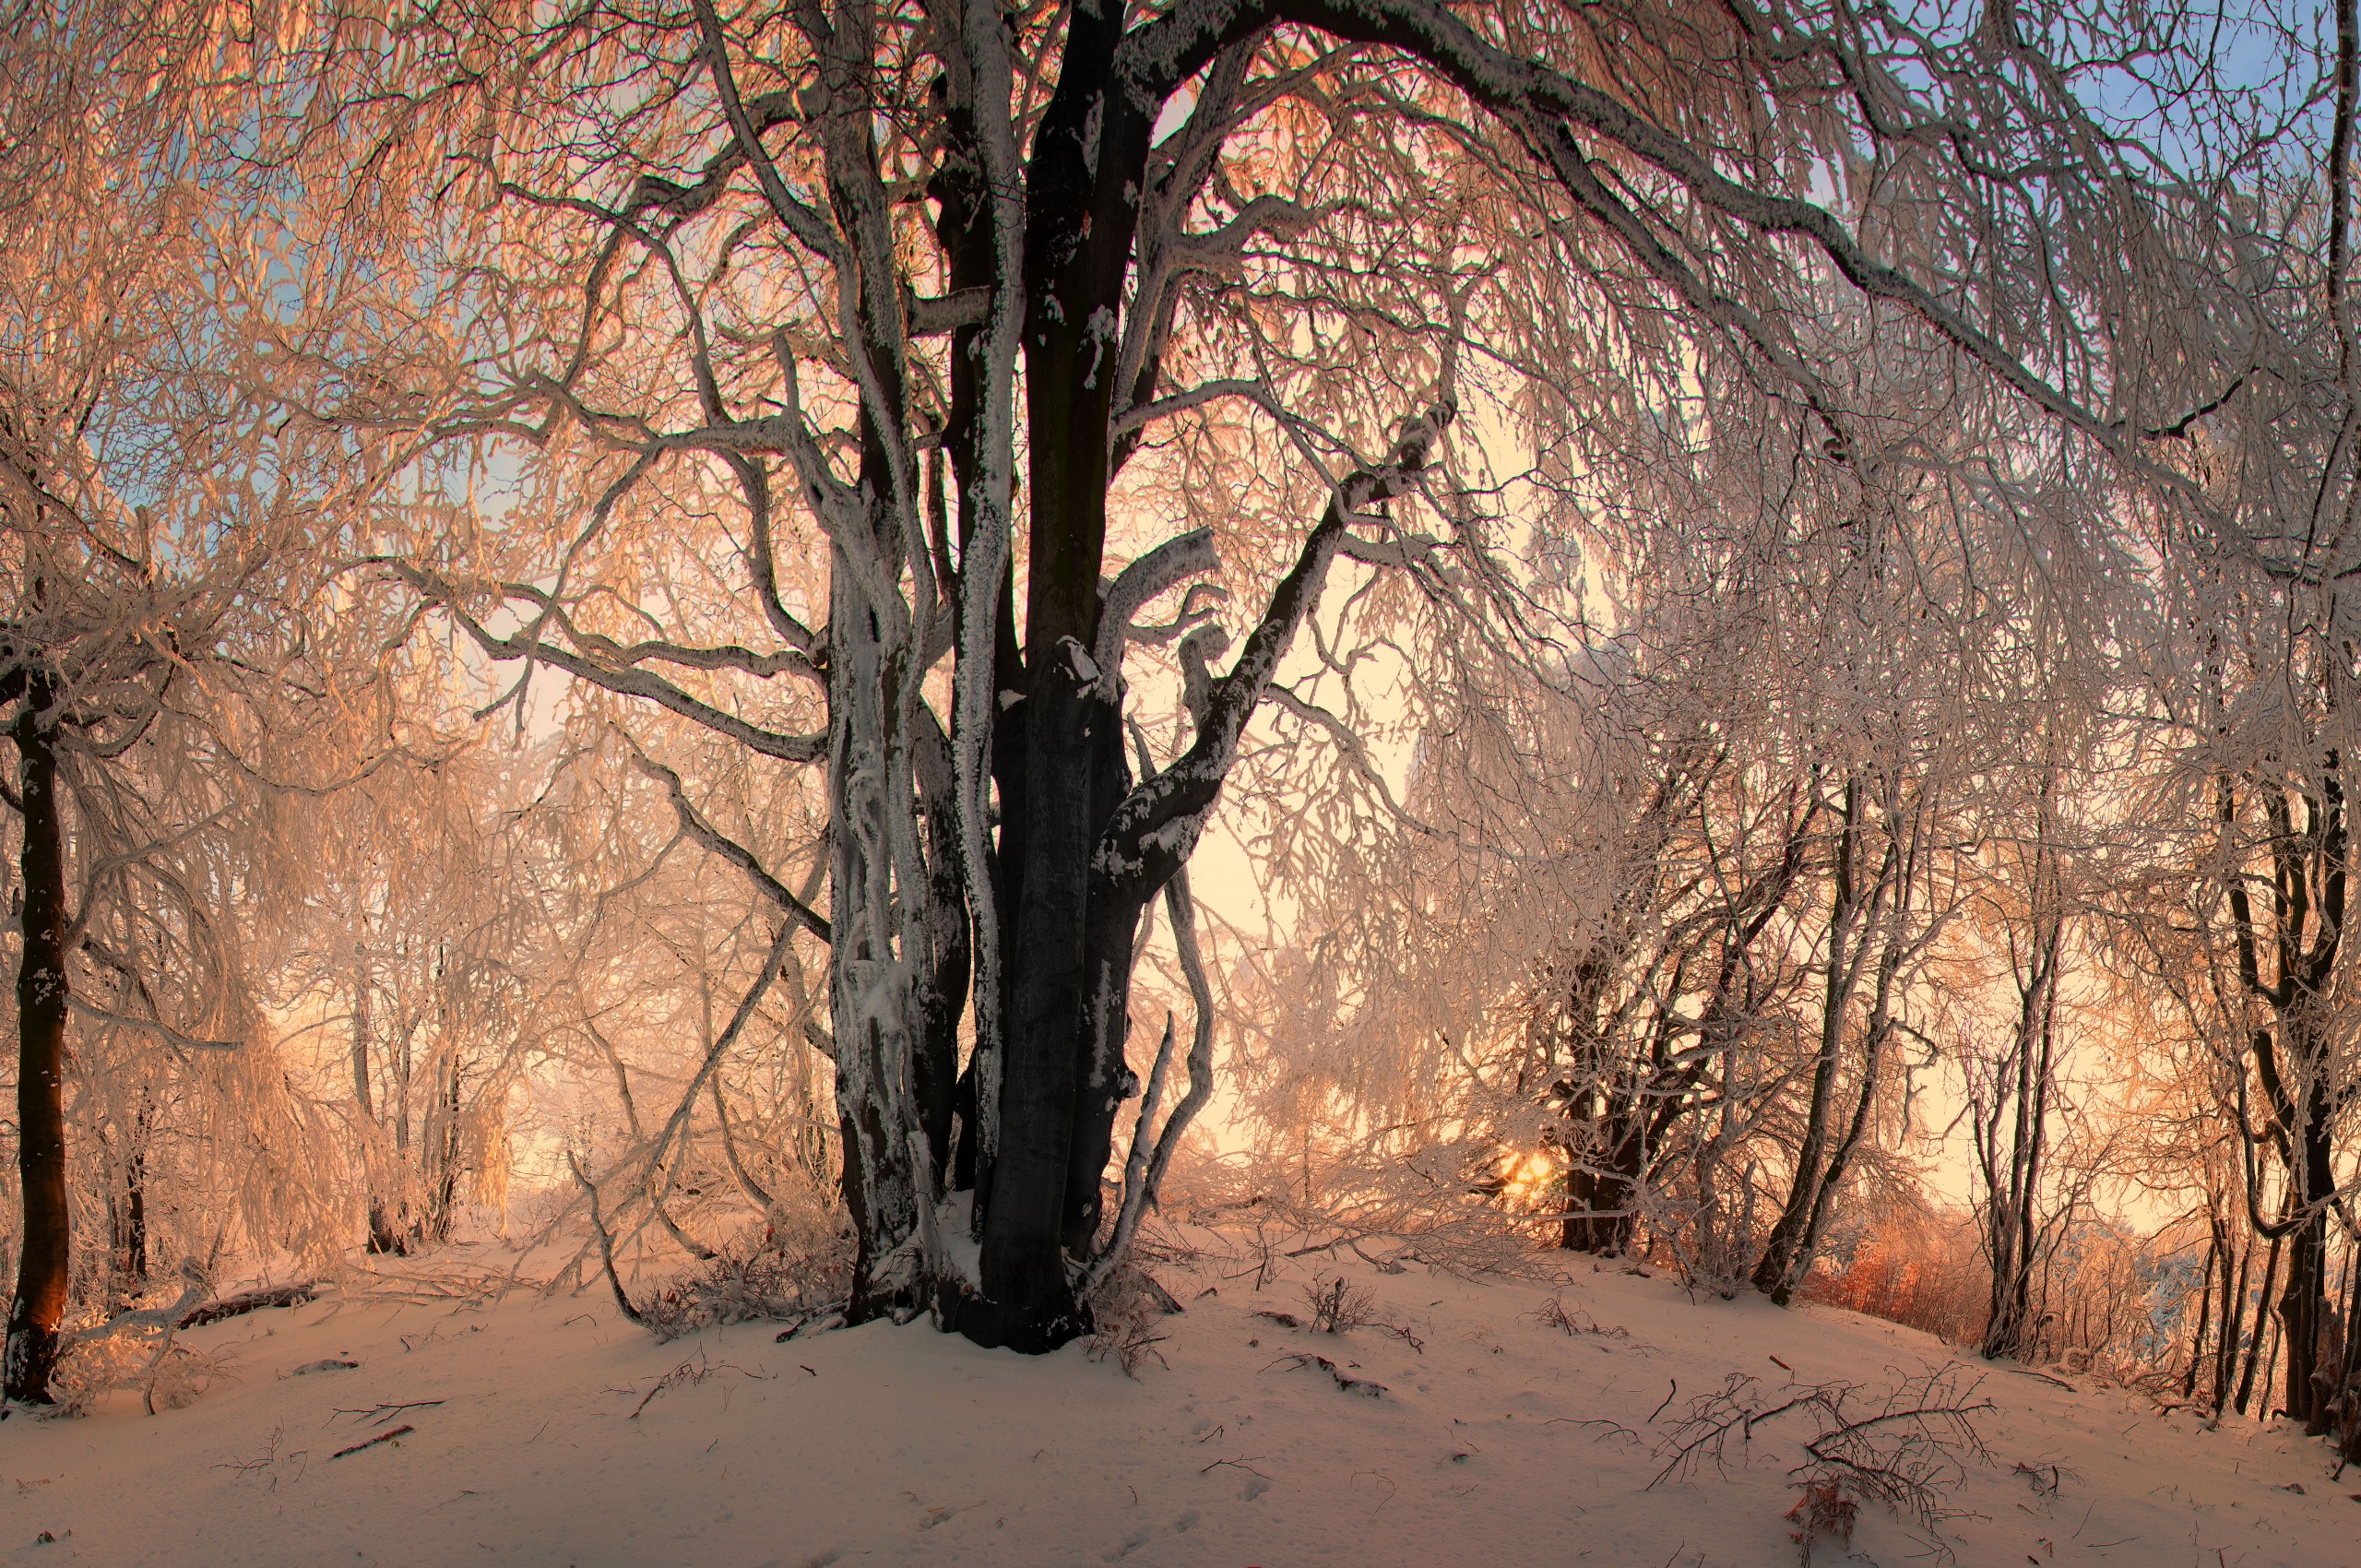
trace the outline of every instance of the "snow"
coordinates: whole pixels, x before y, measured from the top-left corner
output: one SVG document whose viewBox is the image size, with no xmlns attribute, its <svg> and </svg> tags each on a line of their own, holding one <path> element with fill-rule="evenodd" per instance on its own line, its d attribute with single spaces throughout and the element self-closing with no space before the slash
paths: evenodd
<svg viewBox="0 0 2361 1568">
<path fill-rule="evenodd" d="M 1133 1380 L 1079 1344 L 1044 1359 L 981 1349 L 921 1324 L 870 1325 L 775 1343 L 776 1324 L 742 1324 L 661 1345 L 621 1320 L 604 1292 L 420 1305 L 374 1296 L 363 1279 L 314 1303 L 228 1321 L 185 1336 L 228 1369 L 196 1404 L 149 1418 L 135 1395 L 113 1395 L 91 1417 L 0 1423 L 0 1562 L 732 1564 L 894 1562 L 1254 1565 L 1432 1563 L 1771 1564 L 1797 1560 L 1785 1522 L 1799 1435 L 1774 1422 L 1758 1430 L 1748 1461 L 1643 1490 L 1662 1463 L 1653 1448 L 1690 1398 L 1740 1372 L 1872 1384 L 1956 1358 L 1925 1335 L 1827 1309 L 1688 1298 L 1677 1284 L 1579 1260 L 1550 1289 L 1306 1258 L 1256 1286 L 1255 1253 L 1233 1246 L 1227 1259 L 1157 1270 L 1187 1312 L 1153 1322 L 1165 1337 Z M 2331 1486 L 2317 1443 L 2235 1418 L 2213 1433 L 2124 1391 L 2051 1384 L 1975 1362 L 1996 1410 L 1980 1421 L 1992 1463 L 1972 1464 L 1947 1540 L 1961 1564 L 2096 1563 L 2328 1567 L 2360 1562 L 2361 1474 Z M 1372 1292 L 1378 1316 L 1412 1330 L 1423 1350 L 1373 1325 L 1334 1336 L 1252 1314 L 1308 1315 L 1303 1290 L 1317 1271 Z M 1865 1504 L 1851 1550 L 1825 1542 L 1817 1562 L 1935 1562 L 1921 1533 Z M 1561 1331 L 1535 1315 L 1553 1293 L 1590 1334 Z M 2014 1469 L 2064 1467 L 2054 1497 Z M 1346 1391 L 1311 1356 L 1383 1392 Z M 405 1423 L 411 1432 L 337 1458 L 330 1455 Z M 350 1413 L 408 1404 L 378 1422 Z"/>
</svg>

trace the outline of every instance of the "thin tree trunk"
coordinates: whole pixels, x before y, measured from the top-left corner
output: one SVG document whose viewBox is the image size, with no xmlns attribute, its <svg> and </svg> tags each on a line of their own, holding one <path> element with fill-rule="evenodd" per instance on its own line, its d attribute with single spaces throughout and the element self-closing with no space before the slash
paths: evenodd
<svg viewBox="0 0 2361 1568">
<path fill-rule="evenodd" d="M 2361 1461 L 2361 1238 L 2348 1237 L 2343 1321 L 2343 1341 L 2338 1382 L 2340 1477 L 2343 1467 Z"/>
<path fill-rule="evenodd" d="M 1903 956 L 1903 939 L 1899 923 L 1908 897 L 1911 868 L 1900 854 L 1899 845 L 1890 841 L 1869 909 L 1873 917 L 1883 904 L 1891 909 L 1895 924 L 1890 928 L 1880 961 L 1864 1037 L 1861 1078 L 1853 1113 L 1815 1186 L 1800 1241 L 1772 1300 L 1784 1307 L 1806 1279 L 1853 1158 L 1867 1131 L 1893 1028 L 1892 1012 Z M 1868 932 L 1865 928 L 1861 959 L 1866 962 Z"/>
<path fill-rule="evenodd" d="M 2181 1393 L 2185 1399 L 2193 1397 L 2203 1356 L 2213 1305 L 2213 1283 L 2218 1251 L 2218 1236 L 2210 1242 L 2199 1295 L 2200 1312 L 2189 1350 Z"/>
<path fill-rule="evenodd" d="M 2272 1393 L 2280 1384 L 2279 1354 L 2284 1333 L 2284 1324 L 2276 1313 L 2269 1313 L 2272 1336 L 2272 1346 L 2263 1358 L 2263 1376 L 2258 1418 L 2267 1422 L 2276 1414 L 2285 1414 L 2284 1409 L 2274 1412 L 2272 1408 Z"/>
<path fill-rule="evenodd" d="M 416 1237 L 409 1208 L 411 1184 L 409 1107 L 413 1061 L 412 1043 L 419 1020 L 414 1016 L 398 1037 L 397 1047 L 390 1063 L 395 1115 L 396 1177 L 398 1184 L 394 1225 L 405 1246 Z"/>
<path fill-rule="evenodd" d="M 2222 1273 L 2222 1302 L 2216 1350 L 2212 1405 L 2213 1414 L 2218 1418 L 2227 1403 L 2231 1378 L 2235 1370 L 2253 1251 L 2250 1241 L 2242 1251 L 2234 1286 L 2225 1256 Z"/>
<path fill-rule="evenodd" d="M 2255 1388 L 2258 1368 L 2260 1363 L 2271 1314 L 2272 1295 L 2279 1268 L 2282 1241 L 2275 1237 L 2271 1243 L 2266 1261 L 2266 1268 L 2256 1301 L 2254 1327 L 2235 1400 L 2235 1408 L 2241 1416 L 2248 1411 Z"/>
<path fill-rule="evenodd" d="M 146 1194 L 148 1143 L 154 1119 L 152 1105 L 144 1094 L 126 1137 L 121 1167 L 122 1182 L 109 1201 L 110 1265 L 113 1279 L 113 1294 L 117 1310 L 126 1307 L 143 1290 L 148 1275 L 148 1257 Z"/>
<path fill-rule="evenodd" d="M 1863 896 L 1857 882 L 1864 790 L 1857 777 L 1845 781 L 1841 827 L 1834 854 L 1833 885 L 1828 924 L 1828 949 L 1818 1055 L 1815 1062 L 1806 1131 L 1797 1150 L 1788 1195 L 1751 1277 L 1755 1288 L 1784 1304 L 1797 1285 L 1796 1263 L 1803 1249 L 1820 1186 L 1841 1059 L 1845 1025 L 1857 982 L 1862 956 L 1853 938 Z"/>
<path fill-rule="evenodd" d="M 18 980 L 19 1051 L 18 1105 L 23 1235 L 6 1345 L 0 1396 L 11 1400 L 50 1403 L 50 1381 L 61 1348 L 59 1330 L 68 1301 L 70 1229 L 62 1089 L 68 1011 L 65 848 L 55 743 L 50 711 L 61 696 L 45 671 L 30 674 L 14 736 L 19 753 L 23 826 L 20 863 L 23 946 Z"/>
<path fill-rule="evenodd" d="M 2035 939 L 2028 969 L 2018 970 L 2021 1004 L 2012 1047 L 2014 1111 L 2004 1189 L 1996 1147 L 1988 1146 L 1982 1160 L 1989 1192 L 1988 1255 L 1992 1268 L 1989 1313 L 1980 1352 L 1987 1359 L 2024 1356 L 2030 1329 L 2038 1197 L 2046 1161 L 2047 1098 L 2053 1076 L 2056 1014 L 2056 978 L 2064 932 L 2062 915 L 2035 907 Z M 2047 862 L 2047 809 L 2032 897 L 2046 900 L 2052 892 Z M 1996 1102 L 1988 1145 L 1997 1146 L 1999 1106 Z"/>
<path fill-rule="evenodd" d="M 380 1185 L 381 1132 L 372 1094 L 370 1053 L 372 1045 L 371 979 L 366 944 L 357 944 L 351 1061 L 355 1095 L 364 1137 L 363 1173 L 367 1187 L 367 1251 L 378 1255 L 397 1253 L 404 1250 Z"/>
</svg>

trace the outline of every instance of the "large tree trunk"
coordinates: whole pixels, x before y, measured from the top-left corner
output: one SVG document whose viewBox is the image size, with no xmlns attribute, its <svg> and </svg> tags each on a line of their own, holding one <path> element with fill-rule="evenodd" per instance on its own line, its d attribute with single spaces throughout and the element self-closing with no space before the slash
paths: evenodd
<svg viewBox="0 0 2361 1568">
<path fill-rule="evenodd" d="M 52 708 L 60 698 L 52 681 L 38 671 L 28 680 L 23 714 L 14 728 L 20 761 L 24 829 L 20 862 L 23 947 L 17 984 L 19 1047 L 18 1103 L 23 1231 L 17 1284 L 9 1317 L 0 1397 L 47 1403 L 68 1298 L 70 1223 L 62 1087 L 68 1012 L 65 846 Z"/>
<path fill-rule="evenodd" d="M 1000 1140 L 990 1178 L 979 1297 L 961 1308 L 960 1329 L 979 1343 L 1035 1351 L 1055 1348 L 1086 1328 L 1068 1263 L 1066 1220 L 1075 1147 L 1078 1064 L 1086 1053 L 1085 997 L 1092 929 L 1086 861 L 1105 811 L 1098 802 L 1093 741 L 1121 746 L 1112 708 L 1091 695 L 1095 679 L 1078 641 L 1068 638 L 1055 662 L 1037 661 L 1027 700 L 1025 858 L 1014 936 L 1004 958 L 1013 980 L 1000 1097 Z"/>
<path fill-rule="evenodd" d="M 1124 744 L 1113 671 L 1105 683 L 1096 664 L 1111 457 L 1108 420 L 1116 380 L 1110 325 L 1121 319 L 1150 115 L 1113 89 L 1113 59 L 1126 18 L 1121 9 L 1073 13 L 1055 89 L 1036 132 L 1026 180 L 1023 328 L 1030 546 L 1025 613 L 1022 747 L 1025 800 L 1003 820 L 1020 822 L 1013 919 L 1003 926 L 999 956 L 1008 974 L 994 1160 L 978 1196 L 984 1212 L 979 1297 L 962 1305 L 958 1327 L 979 1343 L 1043 1351 L 1087 1326 L 1074 1289 L 1097 1220 L 1102 1114 L 1109 1034 L 1120 1063 L 1123 998 L 1096 987 L 1118 942 L 1127 952 L 1139 909 L 1156 889 L 1125 889 L 1110 902 L 1094 898 L 1093 850 L 1124 791 Z"/>
</svg>

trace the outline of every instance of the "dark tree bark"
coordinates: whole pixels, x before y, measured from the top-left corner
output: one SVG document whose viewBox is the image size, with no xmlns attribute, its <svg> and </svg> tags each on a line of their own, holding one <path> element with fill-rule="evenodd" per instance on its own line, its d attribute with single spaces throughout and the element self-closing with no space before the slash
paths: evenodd
<svg viewBox="0 0 2361 1568">
<path fill-rule="evenodd" d="M 1889 842 L 1874 865 L 1866 862 L 1869 804 L 1865 782 L 1857 774 L 1845 782 L 1834 848 L 1819 1048 L 1815 1060 L 1807 1123 L 1786 1197 L 1751 1277 L 1754 1287 L 1785 1306 L 1808 1272 L 1832 1194 L 1837 1189 L 1876 1091 L 1883 1030 L 1865 1038 L 1858 1108 L 1845 1136 L 1837 1136 L 1835 1096 L 1843 1073 L 1852 1013 L 1872 951 L 1877 916 L 1894 891 L 1891 885 L 1899 864 L 1897 846 Z M 1880 965 L 1880 985 L 1891 985 L 1891 963 Z"/>
<path fill-rule="evenodd" d="M 6 1339 L 0 1398 L 40 1403 L 50 1402 L 50 1381 L 61 1348 L 59 1329 L 68 1300 L 70 1240 L 63 1089 L 68 1005 L 66 958 L 67 920 L 64 828 L 59 793 L 54 708 L 62 698 L 52 677 L 36 668 L 26 679 L 13 737 L 18 751 L 24 833 L 20 859 L 23 947 L 17 983 L 19 1041 L 18 1113 L 24 1232 Z"/>
<path fill-rule="evenodd" d="M 1759 944 L 1801 880 L 1821 801 L 1799 782 L 1790 790 L 1774 861 L 1715 881 L 1738 885 L 1726 899 L 1681 922 L 1687 929 L 1656 951 L 1640 954 L 1630 934 L 1657 891 L 1676 815 L 1703 811 L 1705 792 L 1727 758 L 1715 747 L 1678 754 L 1653 791 L 1631 860 L 1630 890 L 1611 914 L 1605 940 L 1576 961 L 1552 1017 L 1544 1060 L 1555 1070 L 1560 1043 L 1569 1060 L 1547 1093 L 1565 1123 L 1560 1137 L 1568 1155 L 1560 1246 L 1607 1256 L 1631 1250 L 1639 1201 L 1667 1159 L 1679 1123 L 1709 1098 L 1700 1090 L 1753 1009 Z M 1713 979 L 1690 1021 L 1684 1003 L 1691 971 L 1710 967 Z M 1609 992 L 1620 984 L 1628 1000 L 1612 1004 Z"/>
<path fill-rule="evenodd" d="M 108 1195 L 111 1288 L 116 1310 L 123 1310 L 146 1287 L 149 1267 L 146 1196 L 148 1144 L 156 1118 L 152 1103 L 144 1093 L 129 1128 L 124 1132 L 124 1149 L 117 1164 L 119 1179 Z"/>
<path fill-rule="evenodd" d="M 2241 1416 L 2247 1414 L 2254 1394 L 2258 1369 L 2261 1365 L 2272 1312 L 2272 1294 L 2276 1281 L 2283 1241 L 2275 1237 L 2271 1242 L 2257 1302 L 2254 1325 L 2235 1398 L 2235 1408 Z"/>
<path fill-rule="evenodd" d="M 2336 1369 L 2321 1376 L 2322 1329 L 2333 1309 L 2329 1298 L 2329 1206 L 2335 1194 L 2333 1122 L 2346 1087 L 2332 1081 L 2333 1052 L 2321 1021 L 2322 1000 L 2339 956 L 2351 874 L 2351 849 L 2338 752 L 2329 751 L 2310 790 L 2258 785 L 2270 833 L 2271 898 L 2269 925 L 2259 921 L 2245 878 L 2233 875 L 2228 890 L 2242 990 L 2271 1008 L 2272 1021 L 2249 1035 L 2249 1053 L 2269 1116 L 2263 1131 L 2242 1133 L 2248 1143 L 2270 1146 L 2287 1179 L 2284 1208 L 2275 1221 L 2251 1215 L 2262 1235 L 2286 1241 L 2286 1277 L 2277 1309 L 2284 1329 L 2284 1408 L 2314 1435 L 2326 1431 Z M 2225 829 L 2236 816 L 2234 789 L 2226 779 L 2219 786 L 2219 812 Z M 2265 982 L 2262 950 L 2272 952 L 2271 979 Z"/>
<path fill-rule="evenodd" d="M 2049 805 L 2051 781 L 2045 778 L 2028 886 L 2025 939 L 2021 951 L 2011 932 L 2011 968 L 2021 1002 L 2006 1054 L 1991 1076 L 1989 1103 L 1978 1109 L 1977 1160 L 1986 1193 L 1983 1224 L 1986 1260 L 1990 1275 L 1987 1318 L 1979 1350 L 1986 1359 L 2026 1358 L 2036 1337 L 2032 1290 L 2040 1241 L 2037 1206 L 2047 1163 L 2049 1101 L 2054 1086 L 2057 991 L 2066 924 L 2061 890 L 2058 885 Z"/>
<path fill-rule="evenodd" d="M 2225 1256 L 2221 1277 L 2223 1289 L 2211 1408 L 2217 1418 L 2228 1402 L 2244 1316 L 2246 1297 L 2253 1250 L 2250 1242 L 2240 1250 L 2238 1269 L 2233 1281 Z"/>
<path fill-rule="evenodd" d="M 2213 1288 L 2214 1273 L 2220 1256 L 2217 1233 L 2209 1235 L 2209 1246 L 2198 1296 L 2199 1313 L 2182 1383 L 2181 1395 L 2184 1399 L 2193 1397 L 2202 1364 L 2213 1309 Z"/>
<path fill-rule="evenodd" d="M 1567 1213 L 1561 1224 L 1560 1247 L 1604 1256 L 1618 1255 L 1629 1250 L 1635 1218 L 1631 1209 L 1641 1165 L 1641 1137 L 1638 1123 L 1629 1113 L 1610 1112 L 1593 1119 L 1604 1149 L 1571 1162 L 1566 1178 Z"/>
</svg>

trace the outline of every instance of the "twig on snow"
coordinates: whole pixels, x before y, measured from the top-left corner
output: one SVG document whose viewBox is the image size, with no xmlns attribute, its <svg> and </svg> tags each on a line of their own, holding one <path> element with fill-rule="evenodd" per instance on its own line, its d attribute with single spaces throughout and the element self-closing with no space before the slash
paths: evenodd
<svg viewBox="0 0 2361 1568">
<path fill-rule="evenodd" d="M 412 1426 L 406 1424 L 332 1454 L 331 1459 L 339 1459 L 350 1455 L 384 1443 L 390 1443 L 403 1435 L 411 1433 L 414 1430 Z"/>
</svg>

